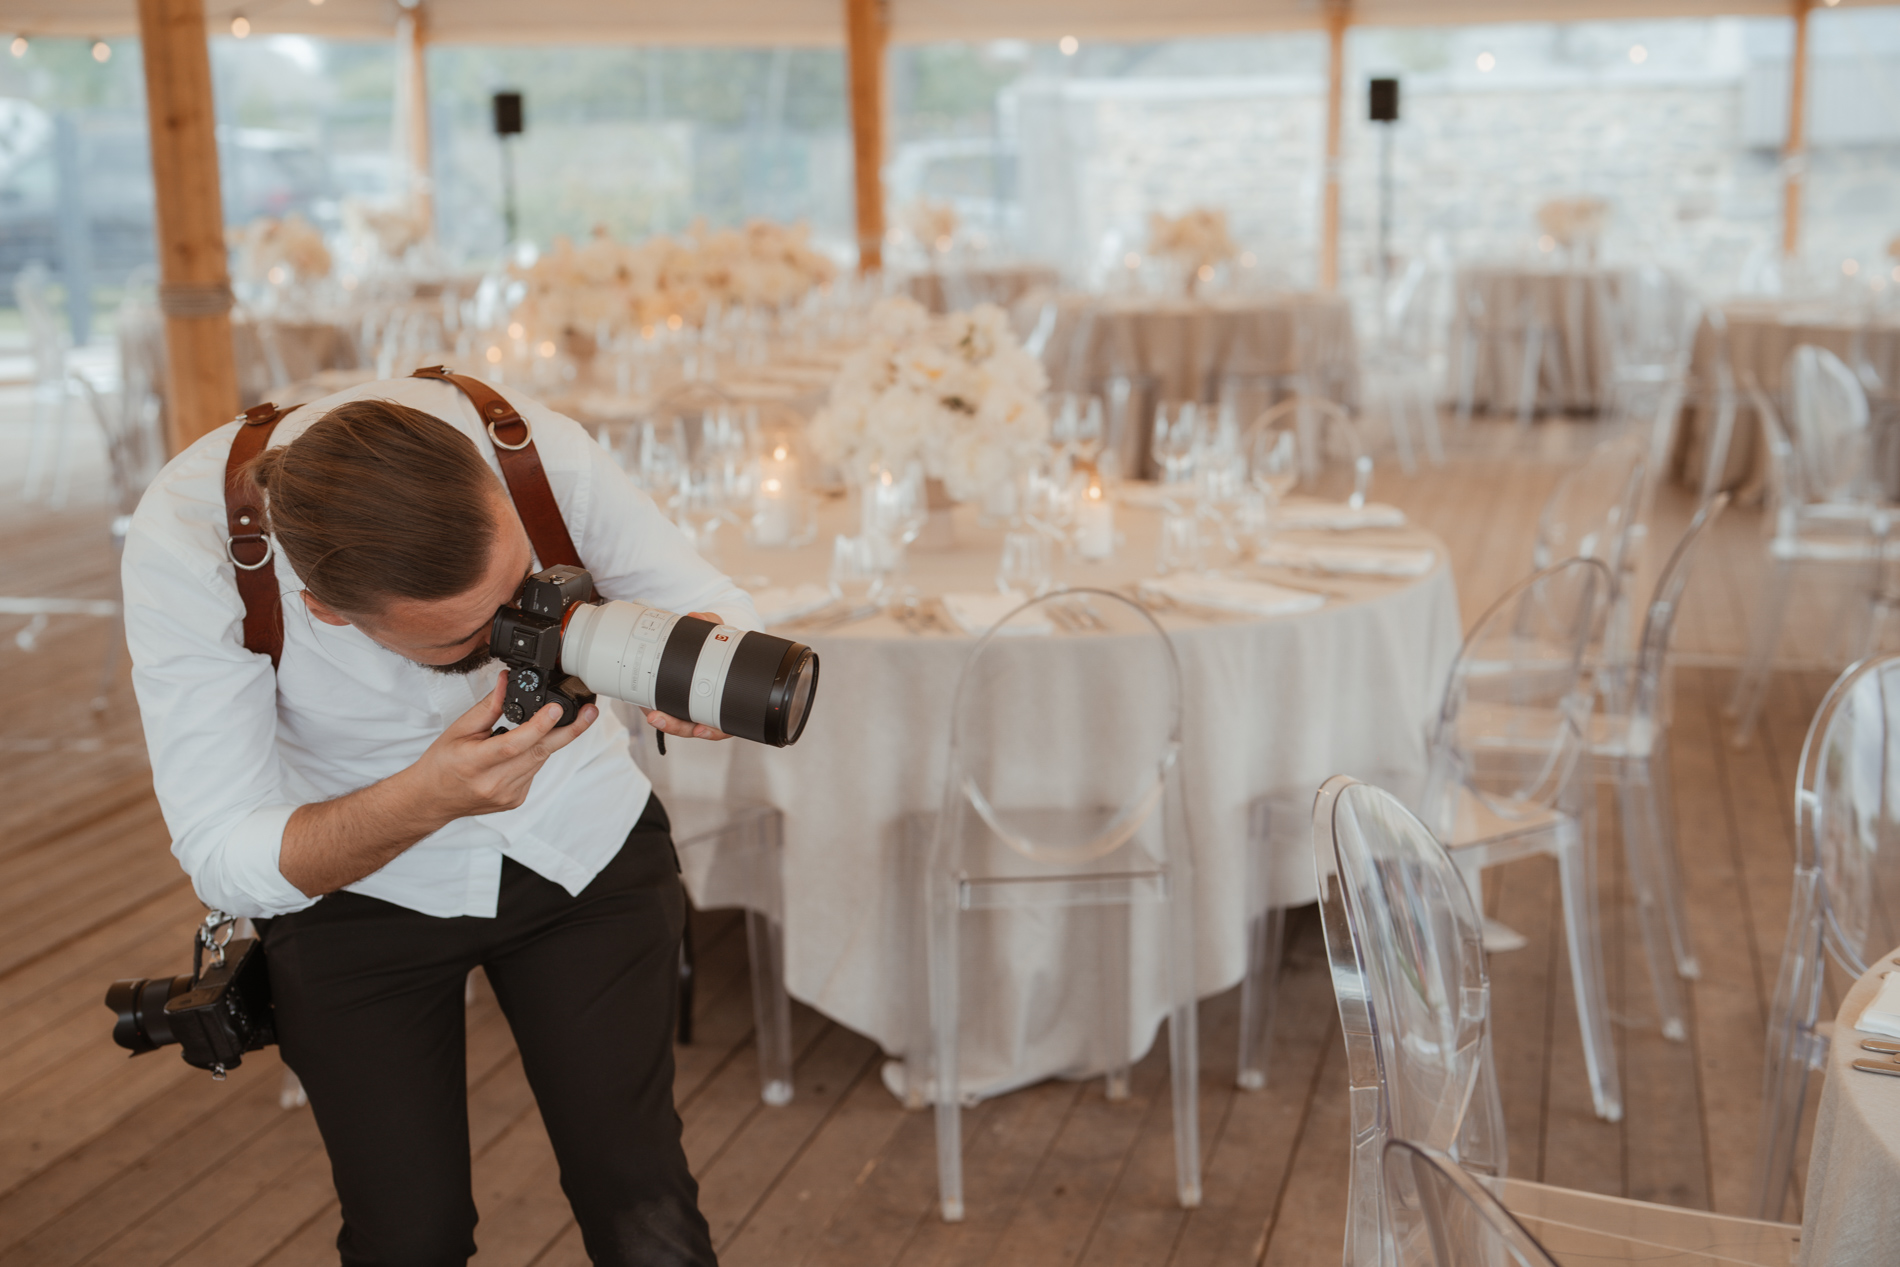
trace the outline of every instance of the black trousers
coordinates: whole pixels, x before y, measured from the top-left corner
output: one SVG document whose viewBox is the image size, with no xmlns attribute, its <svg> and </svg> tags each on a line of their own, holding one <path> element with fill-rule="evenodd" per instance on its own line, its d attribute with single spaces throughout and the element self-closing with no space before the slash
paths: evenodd
<svg viewBox="0 0 1900 1267">
<path fill-rule="evenodd" d="M 685 902 L 666 816 L 655 796 L 614 860 L 576 897 L 511 860 L 504 860 L 496 918 L 436 918 L 356 893 L 333 893 L 309 909 L 270 921 L 265 937 L 281 1053 L 305 1087 L 332 1165 L 343 1217 L 338 1246 L 346 1267 L 415 1267 L 465 1263 L 475 1250 L 466 1078 L 464 980 L 481 965 L 507 1017 L 559 1163 L 560 1177 L 592 1261 L 598 1264 L 712 1264 L 716 1261 L 681 1144 L 681 1123 L 674 1106 L 672 1033 Z"/>
</svg>

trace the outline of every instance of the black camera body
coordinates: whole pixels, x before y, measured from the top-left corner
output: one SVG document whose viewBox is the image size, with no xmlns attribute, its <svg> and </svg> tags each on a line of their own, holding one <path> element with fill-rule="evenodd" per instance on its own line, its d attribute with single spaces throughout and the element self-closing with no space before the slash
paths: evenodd
<svg viewBox="0 0 1900 1267">
<path fill-rule="evenodd" d="M 509 669 L 502 714 L 511 722 L 520 724 L 551 702 L 561 704 L 562 714 L 557 726 L 573 724 L 582 706 L 597 698 L 580 679 L 564 672 L 561 664 L 563 619 L 574 604 L 593 602 L 595 595 L 591 575 L 583 569 L 561 564 L 529 577 L 517 593 L 514 606 L 499 608 L 491 632 L 491 650 Z"/>
<path fill-rule="evenodd" d="M 194 947 L 194 973 L 171 978 L 119 980 L 110 987 L 104 1002 L 119 1015 L 111 1037 L 135 1056 L 176 1042 L 186 1063 L 211 1071 L 218 1079 L 241 1064 L 242 1055 L 276 1043 L 268 973 L 262 942 L 252 937 L 221 944 L 209 940 L 209 924 Z M 215 958 L 207 969 L 201 959 L 208 944 Z"/>
</svg>

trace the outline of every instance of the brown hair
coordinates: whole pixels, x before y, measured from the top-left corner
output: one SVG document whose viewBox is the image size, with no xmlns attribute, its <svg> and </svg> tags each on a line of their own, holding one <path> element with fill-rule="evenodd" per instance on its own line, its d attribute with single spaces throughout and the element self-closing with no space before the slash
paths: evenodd
<svg viewBox="0 0 1900 1267">
<path fill-rule="evenodd" d="M 497 527 L 492 505 L 502 488 L 472 441 L 449 424 L 427 413 L 386 400 L 357 400 L 337 406 L 288 443 L 265 450 L 247 465 L 247 473 L 265 492 L 267 525 L 312 596 L 340 613 L 377 615 L 391 599 L 437 600 L 468 593 L 485 575 Z"/>
</svg>

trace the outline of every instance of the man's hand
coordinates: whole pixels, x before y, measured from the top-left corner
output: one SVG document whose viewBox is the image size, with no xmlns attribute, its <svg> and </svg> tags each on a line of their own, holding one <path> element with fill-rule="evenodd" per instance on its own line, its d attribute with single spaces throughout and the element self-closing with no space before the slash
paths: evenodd
<svg viewBox="0 0 1900 1267">
<path fill-rule="evenodd" d="M 283 876 L 312 898 L 339 889 L 373 873 L 418 841 L 456 819 L 510 810 L 525 802 L 534 777 L 551 756 L 587 730 L 599 714 L 595 705 L 584 705 L 573 725 L 556 730 L 561 706 L 551 703 L 515 729 L 491 738 L 491 730 L 501 717 L 506 675 L 498 674 L 495 689 L 448 727 L 414 764 L 382 781 L 335 800 L 299 806 L 286 825 L 278 864 Z"/>
<path fill-rule="evenodd" d="M 533 778 L 550 757 L 585 732 L 599 715 L 595 704 L 584 705 L 572 726 L 556 729 L 562 706 L 550 703 L 517 727 L 490 737 L 502 714 L 507 674 L 503 671 L 489 695 L 450 725 L 409 769 L 394 777 L 409 779 L 430 802 L 444 824 L 456 818 L 488 814 L 516 808 L 526 800 Z"/>
<path fill-rule="evenodd" d="M 679 719 L 656 709 L 645 710 L 645 718 L 651 726 L 669 736 L 715 740 L 728 739 L 729 735 L 710 726 Z M 725 623 L 719 615 L 709 612 L 691 612 L 687 615 L 718 625 Z"/>
</svg>

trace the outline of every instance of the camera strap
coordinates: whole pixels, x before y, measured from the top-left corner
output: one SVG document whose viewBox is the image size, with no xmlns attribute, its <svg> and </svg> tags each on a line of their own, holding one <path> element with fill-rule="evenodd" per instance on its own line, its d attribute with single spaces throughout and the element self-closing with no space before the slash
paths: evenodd
<svg viewBox="0 0 1900 1267">
<path fill-rule="evenodd" d="M 227 527 L 227 555 L 235 567 L 236 585 L 244 607 L 242 644 L 253 653 L 269 655 L 274 671 L 279 665 L 283 642 L 282 606 L 273 563 L 274 545 L 264 530 L 264 518 L 256 485 L 244 473 L 244 466 L 265 448 L 276 425 L 290 411 L 267 402 L 244 411 L 227 459 L 224 486 Z"/>
<path fill-rule="evenodd" d="M 467 397 L 483 421 L 494 448 L 512 500 L 542 568 L 558 565 L 583 566 L 559 509 L 533 441 L 531 426 L 503 396 L 482 380 L 437 366 L 414 370 L 413 377 L 438 380 L 454 385 Z"/>
</svg>

